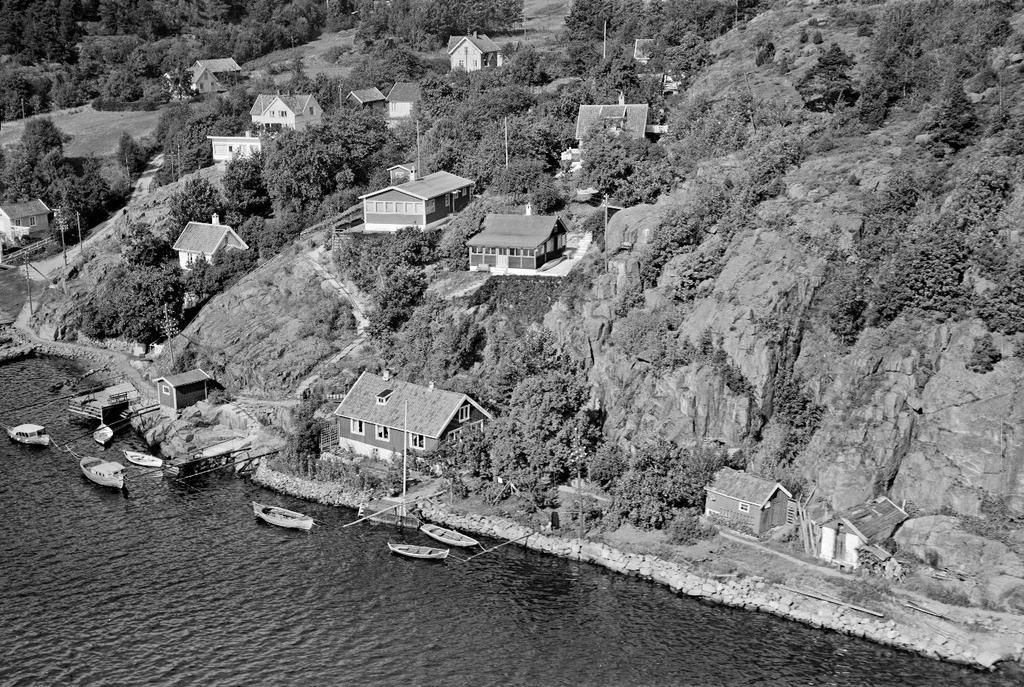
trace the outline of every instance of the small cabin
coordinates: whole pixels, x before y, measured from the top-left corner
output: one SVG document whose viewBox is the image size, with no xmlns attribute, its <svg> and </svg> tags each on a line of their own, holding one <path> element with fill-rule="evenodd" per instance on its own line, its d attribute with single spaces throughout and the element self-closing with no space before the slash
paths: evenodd
<svg viewBox="0 0 1024 687">
<path fill-rule="evenodd" d="M 415 178 L 416 172 L 416 163 L 406 163 L 391 166 L 388 169 L 391 184 L 395 185 L 404 183 Z"/>
<path fill-rule="evenodd" d="M 706 487 L 705 516 L 737 529 L 750 531 L 758 535 L 772 528 L 786 523 L 792 496 L 779 482 L 770 480 L 745 472 L 726 467 L 717 472 L 711 485 Z"/>
<path fill-rule="evenodd" d="M 396 82 L 386 96 L 387 104 L 387 117 L 392 120 L 411 119 L 414 105 L 419 101 L 420 95 L 419 85 L 414 82 Z"/>
<path fill-rule="evenodd" d="M 50 230 L 49 222 L 50 208 L 38 198 L 23 202 L 0 204 L 0 243 L 15 244 L 25 239 L 46 237 Z"/>
<path fill-rule="evenodd" d="M 156 379 L 155 382 L 158 400 L 163 409 L 171 411 L 177 411 L 188 407 L 200 401 L 206 400 L 210 390 L 217 387 L 211 376 L 197 368 L 189 371 Z"/>
<path fill-rule="evenodd" d="M 364 220 L 363 231 L 372 232 L 379 231 L 394 232 L 407 227 L 425 229 L 437 225 L 468 205 L 471 200 L 475 182 L 444 171 L 436 172 L 421 178 L 413 171 L 408 182 L 388 187 L 362 196 Z"/>
<path fill-rule="evenodd" d="M 474 32 L 470 35 L 449 37 L 448 50 L 451 70 L 471 72 L 491 67 L 500 67 L 503 62 L 503 58 L 500 47 L 485 34 Z"/>
<path fill-rule="evenodd" d="M 821 525 L 821 538 L 818 557 L 829 563 L 852 569 L 860 567 L 862 555 L 869 555 L 879 561 L 886 561 L 891 555 L 878 545 L 892 536 L 898 526 L 909 517 L 906 511 L 886 497 L 882 496 L 870 502 L 839 513 Z"/>
<path fill-rule="evenodd" d="M 239 81 L 242 71 L 241 67 L 236 63 L 234 59 L 229 57 L 203 60 L 197 60 L 189 69 L 191 76 L 191 87 L 193 91 L 204 94 L 222 92 Z"/>
<path fill-rule="evenodd" d="M 212 263 L 215 255 L 221 250 L 248 250 L 248 246 L 230 226 L 220 224 L 218 215 L 214 214 L 210 223 L 198 222 L 189 222 L 177 240 L 172 248 L 178 252 L 180 268 L 184 270 L 190 270 L 195 263 L 204 260 L 208 263 Z"/>
<path fill-rule="evenodd" d="M 561 218 L 556 216 L 502 214 L 490 213 L 483 220 L 483 230 L 468 240 L 469 266 L 470 271 L 489 271 L 512 274 L 532 274 L 562 258 L 566 243 L 567 228 Z"/>
<path fill-rule="evenodd" d="M 245 159 L 259 154 L 262 150 L 262 141 L 260 137 L 251 135 L 251 132 L 246 132 L 244 136 L 206 136 L 211 141 L 212 157 L 215 164 L 221 164 L 225 165 L 235 159 Z"/>
<path fill-rule="evenodd" d="M 370 109 L 375 111 L 384 112 L 387 104 L 387 100 L 380 90 L 375 87 L 353 90 L 349 92 L 346 98 L 352 106 L 362 109 Z"/>
</svg>

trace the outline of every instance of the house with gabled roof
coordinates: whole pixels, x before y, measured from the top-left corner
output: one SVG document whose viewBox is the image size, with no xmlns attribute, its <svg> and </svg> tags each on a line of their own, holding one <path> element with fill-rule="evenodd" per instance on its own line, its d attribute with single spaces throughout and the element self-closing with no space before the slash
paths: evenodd
<svg viewBox="0 0 1024 687">
<path fill-rule="evenodd" d="M 872 502 L 858 505 L 848 510 L 839 513 L 821 525 L 821 537 L 818 556 L 822 560 L 842 567 L 855 568 L 860 567 L 862 554 L 866 553 L 879 561 L 886 561 L 892 555 L 878 545 L 892 536 L 898 526 L 910 516 L 905 510 L 886 497 L 880 496 Z"/>
<path fill-rule="evenodd" d="M 655 39 L 635 39 L 634 46 L 633 59 L 645 66 L 651 60 L 653 51 L 655 46 Z"/>
<path fill-rule="evenodd" d="M 307 127 L 320 124 L 322 120 L 323 111 L 316 99 L 313 95 L 306 94 L 300 95 L 275 95 L 259 94 L 250 111 L 252 123 L 270 131 L 279 131 L 286 128 L 300 131 Z"/>
<path fill-rule="evenodd" d="M 210 375 L 198 368 L 177 374 L 161 377 L 154 380 L 159 404 L 163 410 L 173 413 L 207 399 L 210 390 L 216 388 L 216 384 Z"/>
<path fill-rule="evenodd" d="M 216 59 L 198 60 L 188 69 L 191 74 L 191 89 L 199 93 L 210 93 L 223 92 L 237 81 L 242 72 L 241 67 L 231 58 L 214 58 Z"/>
<path fill-rule="evenodd" d="M 770 480 L 745 472 L 726 467 L 717 472 L 711 484 L 706 487 L 705 516 L 722 522 L 730 527 L 759 534 L 787 522 L 792 494 L 776 481 Z"/>
<path fill-rule="evenodd" d="M 412 162 L 394 165 L 388 168 L 391 184 L 401 184 L 415 178 L 416 170 L 416 163 Z"/>
<path fill-rule="evenodd" d="M 444 171 L 436 172 L 420 178 L 413 170 L 409 181 L 360 196 L 363 206 L 364 224 L 361 231 L 373 232 L 378 231 L 394 232 L 406 227 L 425 229 L 437 226 L 470 203 L 475 182 Z"/>
<path fill-rule="evenodd" d="M 389 91 L 386 97 L 387 103 L 387 115 L 389 119 L 394 120 L 407 119 L 411 117 L 414 105 L 419 101 L 420 95 L 419 84 L 414 82 L 396 82 Z"/>
<path fill-rule="evenodd" d="M 189 222 L 173 246 L 173 250 L 178 251 L 180 268 L 188 271 L 196 261 L 204 260 L 208 263 L 212 263 L 215 255 L 221 250 L 248 250 L 248 246 L 230 226 L 220 224 L 218 215 L 214 214 L 210 223 L 198 222 L 193 221 Z"/>
<path fill-rule="evenodd" d="M 450 36 L 447 51 L 450 59 L 451 69 L 470 72 L 489 67 L 498 67 L 502 65 L 503 59 L 500 47 L 485 34 L 480 34 L 474 31 L 472 35 Z"/>
<path fill-rule="evenodd" d="M 474 271 L 490 271 L 503 274 L 534 274 L 562 258 L 566 244 L 567 229 L 561 217 L 533 215 L 528 205 L 526 215 L 489 213 L 483 220 L 483 230 L 466 241 L 469 254 L 469 270 Z"/>
<path fill-rule="evenodd" d="M 364 371 L 346 394 L 333 414 L 337 425 L 338 449 L 368 456 L 386 459 L 401 455 L 407 448 L 410 455 L 428 453 L 444 443 L 456 440 L 466 430 L 482 427 L 483 423 L 492 419 L 492 415 L 466 394 L 439 389 L 432 384 L 425 386 L 395 379 L 386 371 L 380 376 Z"/>
<path fill-rule="evenodd" d="M 41 199 L 34 199 L 28 201 L 0 204 L 0 242 L 14 244 L 26 239 L 45 236 L 50 232 L 49 216 L 51 211 Z"/>
<path fill-rule="evenodd" d="M 575 137 L 577 141 L 577 147 L 563 151 L 561 158 L 568 163 L 573 172 L 581 166 L 584 153 L 583 149 L 587 138 L 602 132 L 609 132 L 614 135 L 627 137 L 633 139 L 642 139 L 649 132 L 655 131 L 647 123 L 649 112 L 649 104 L 626 104 L 624 95 L 620 94 L 618 105 L 580 105 L 575 126 Z"/>
<path fill-rule="evenodd" d="M 350 91 L 346 97 L 350 104 L 358 108 L 367 109 L 372 109 L 377 111 L 384 112 L 386 105 L 386 98 L 380 90 L 375 87 L 355 90 Z"/>
</svg>

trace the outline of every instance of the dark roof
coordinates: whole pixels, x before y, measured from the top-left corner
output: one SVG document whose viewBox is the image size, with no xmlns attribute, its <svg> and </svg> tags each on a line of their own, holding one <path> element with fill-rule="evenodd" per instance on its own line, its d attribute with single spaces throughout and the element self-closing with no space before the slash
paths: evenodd
<svg viewBox="0 0 1024 687">
<path fill-rule="evenodd" d="M 393 378 L 386 380 L 382 377 L 364 371 L 335 410 L 334 415 L 342 417 L 352 418 L 402 431 L 406 426 L 406 406 L 408 410 L 408 430 L 412 433 L 437 438 L 462 406 L 468 402 L 475 406 L 489 418 L 489 414 L 465 394 L 420 385 L 402 381 Z M 388 389 L 393 390 L 385 405 L 377 404 L 377 395 Z"/>
<path fill-rule="evenodd" d="M 428 200 L 458 189 L 473 185 L 475 182 L 444 171 L 439 171 L 416 180 L 374 191 L 359 197 L 362 199 L 376 195 L 389 190 L 398 190 L 407 194 L 424 200 Z"/>
<path fill-rule="evenodd" d="M 890 537 L 898 525 L 909 517 L 906 512 L 889 499 L 883 496 L 870 503 L 861 504 L 838 514 L 826 524 L 844 521 L 858 532 L 866 542 L 880 542 Z"/>
<path fill-rule="evenodd" d="M 10 203 L 0 205 L 0 209 L 11 219 L 15 219 L 39 215 L 48 214 L 50 210 L 40 199 L 34 199 L 29 201 Z"/>
<path fill-rule="evenodd" d="M 229 225 L 197 222 L 189 222 L 175 243 L 172 249 L 176 251 L 182 251 L 192 253 L 201 253 L 205 255 L 212 255 L 222 243 L 229 232 L 247 249 L 248 247 Z"/>
<path fill-rule="evenodd" d="M 790 497 L 793 496 L 776 481 L 769 480 L 752 474 L 726 467 L 718 471 L 712 483 L 707 489 L 738 500 L 756 504 L 763 507 L 771 497 L 776 489 L 780 489 Z"/>
<path fill-rule="evenodd" d="M 645 104 L 627 104 L 623 105 L 580 105 L 576 125 L 576 139 L 581 140 L 597 130 L 613 127 L 619 128 L 624 132 L 634 138 L 642 138 L 645 134 L 649 106 Z"/>
<path fill-rule="evenodd" d="M 199 60 L 193 65 L 192 69 L 194 73 L 198 73 L 203 67 L 214 73 L 233 72 L 238 72 L 242 71 L 240 66 L 230 57 L 228 58 L 219 58 Z"/>
<path fill-rule="evenodd" d="M 396 82 L 387 95 L 386 99 L 391 102 L 415 102 L 419 100 L 420 96 L 420 88 L 418 83 L 412 82 Z"/>
<path fill-rule="evenodd" d="M 500 51 L 500 47 L 485 34 L 475 34 L 463 36 L 450 36 L 448 44 L 448 53 L 450 54 L 463 39 L 467 40 L 482 52 L 487 53 Z"/>
<path fill-rule="evenodd" d="M 547 240 L 560 222 L 560 218 L 556 216 L 501 214 L 490 213 L 484 218 L 484 229 L 466 242 L 468 246 L 526 248 L 535 248 Z"/>
<path fill-rule="evenodd" d="M 155 382 L 163 381 L 175 388 L 203 381 L 212 380 L 212 377 L 199 368 L 174 375 L 157 378 Z"/>
<path fill-rule="evenodd" d="M 354 90 L 349 93 L 349 97 L 353 97 L 361 104 L 384 101 L 386 97 L 375 87 L 374 87 L 364 89 Z"/>
</svg>

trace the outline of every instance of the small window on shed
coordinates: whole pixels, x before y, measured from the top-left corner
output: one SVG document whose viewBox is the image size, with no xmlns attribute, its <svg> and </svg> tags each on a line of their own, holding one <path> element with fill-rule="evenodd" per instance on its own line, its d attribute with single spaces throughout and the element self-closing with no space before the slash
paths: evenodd
<svg viewBox="0 0 1024 687">
<path fill-rule="evenodd" d="M 738 506 L 738 509 L 740 512 L 747 513 L 750 511 L 750 504 L 748 503 L 740 502 Z"/>
<path fill-rule="evenodd" d="M 378 394 L 376 398 L 376 405 L 386 405 L 389 399 L 393 392 L 393 389 L 385 389 Z"/>
</svg>

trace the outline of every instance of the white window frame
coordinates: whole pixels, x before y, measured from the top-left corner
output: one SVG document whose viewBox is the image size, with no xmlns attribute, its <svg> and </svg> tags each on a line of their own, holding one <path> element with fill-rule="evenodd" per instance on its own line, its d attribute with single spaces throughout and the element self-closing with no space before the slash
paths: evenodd
<svg viewBox="0 0 1024 687">
<path fill-rule="evenodd" d="M 467 404 L 459 408 L 458 415 L 458 422 L 463 423 L 469 420 L 471 416 L 471 408 L 469 404 Z"/>
<path fill-rule="evenodd" d="M 36 217 L 31 215 L 28 219 L 28 226 L 35 226 L 36 224 Z"/>
<path fill-rule="evenodd" d="M 457 428 L 449 431 L 446 438 L 449 442 L 454 441 L 462 441 L 462 428 Z"/>
<path fill-rule="evenodd" d="M 165 395 L 170 395 L 171 393 L 171 389 L 170 385 L 166 383 L 162 383 L 161 386 L 161 393 Z"/>
<path fill-rule="evenodd" d="M 435 209 L 435 203 L 434 199 L 429 199 L 431 200 L 426 201 L 426 214 L 434 213 Z"/>
<path fill-rule="evenodd" d="M 409 447 L 414 449 L 425 450 L 425 436 L 421 434 L 409 433 Z"/>
<path fill-rule="evenodd" d="M 744 502 L 740 502 L 738 505 L 739 512 L 745 513 L 749 513 L 751 504 Z"/>
<path fill-rule="evenodd" d="M 354 418 L 350 418 L 350 429 L 351 433 L 356 435 L 363 436 L 365 435 L 365 426 L 363 421 Z"/>
<path fill-rule="evenodd" d="M 390 431 L 387 426 L 379 425 L 375 425 L 375 436 L 377 440 L 382 441 L 390 441 Z"/>
</svg>

